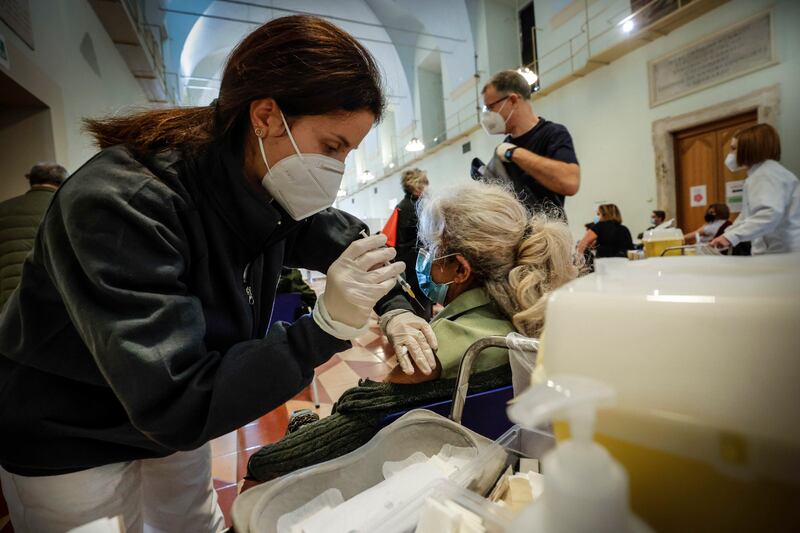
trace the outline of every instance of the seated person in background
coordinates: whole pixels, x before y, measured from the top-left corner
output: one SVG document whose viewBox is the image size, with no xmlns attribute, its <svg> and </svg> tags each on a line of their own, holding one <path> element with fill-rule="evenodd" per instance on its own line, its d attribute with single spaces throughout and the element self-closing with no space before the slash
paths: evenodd
<svg viewBox="0 0 800 533">
<path fill-rule="evenodd" d="M 577 249 L 578 255 L 583 255 L 586 250 L 594 246 L 596 251 L 595 256 L 599 258 L 616 257 L 627 257 L 627 251 L 634 248 L 630 232 L 622 223 L 622 217 L 620 211 L 615 204 L 601 204 L 598 209 L 593 227 L 587 230 Z"/>
<path fill-rule="evenodd" d="M 684 235 L 686 244 L 706 244 L 711 242 L 714 238 L 718 237 L 724 233 L 725 229 L 731 225 L 729 218 L 730 214 L 729 208 L 726 204 L 716 203 L 709 206 L 704 216 L 705 224 L 693 232 Z"/>
<path fill-rule="evenodd" d="M 305 314 L 310 313 L 316 304 L 317 296 L 313 289 L 305 282 L 299 269 L 283 267 L 276 291 L 277 294 L 288 294 L 295 293 L 299 294 L 301 301 L 301 306 L 296 310 L 294 319 L 296 319 Z"/>
<path fill-rule="evenodd" d="M 397 383 L 418 383 L 435 379 L 456 377 L 462 357 L 472 343 L 487 336 L 507 334 L 516 330 L 529 337 L 538 337 L 543 324 L 545 299 L 548 292 L 575 278 L 579 272 L 572 260 L 571 235 L 566 224 L 538 215 L 531 217 L 524 206 L 508 191 L 497 185 L 475 183 L 447 191 L 443 196 L 421 199 L 419 230 L 420 250 L 416 267 L 419 286 L 430 301 L 446 306 L 430 323 L 438 339 L 437 366 L 429 376 L 418 372 L 408 376 L 397 366 L 386 381 Z M 474 371 L 479 372 L 508 363 L 507 350 L 493 348 L 479 356 Z M 387 313 L 381 320 L 382 330 L 393 319 L 393 313 Z"/>
<path fill-rule="evenodd" d="M 651 219 L 650 220 L 651 226 L 644 231 L 648 231 L 653 229 L 667 220 L 665 211 L 661 210 L 654 210 L 651 215 Z M 644 232 L 638 234 L 637 239 L 641 240 L 644 236 Z"/>
<path fill-rule="evenodd" d="M 364 444 L 377 433 L 386 416 L 424 405 L 451 399 L 460 362 L 469 346 L 483 337 L 517 331 L 536 338 L 542 330 L 547 296 L 552 290 L 577 277 L 579 270 L 574 260 L 572 239 L 566 223 L 530 215 L 510 191 L 496 185 L 473 183 L 446 192 L 441 196 L 423 199 L 420 211 L 419 233 L 423 251 L 416 266 L 421 288 L 431 301 L 446 305 L 431 325 L 438 339 L 437 367 L 429 376 L 417 371 L 409 377 L 397 366 L 382 384 L 366 379 L 343 393 L 329 417 L 304 425 L 293 427 L 282 440 L 264 447 L 253 455 L 248 462 L 248 479 L 264 481 L 346 454 Z M 469 393 L 488 391 L 512 384 L 507 350 L 491 349 L 477 358 L 469 386 Z M 393 315 L 388 313 L 381 318 L 382 330 Z"/>
</svg>

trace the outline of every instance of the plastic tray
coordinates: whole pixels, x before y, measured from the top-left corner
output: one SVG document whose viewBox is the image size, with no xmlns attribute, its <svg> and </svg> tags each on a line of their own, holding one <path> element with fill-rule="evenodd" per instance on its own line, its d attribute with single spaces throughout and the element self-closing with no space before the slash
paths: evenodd
<svg viewBox="0 0 800 533">
<path fill-rule="evenodd" d="M 380 469 L 386 460 L 394 461 L 406 458 L 417 450 L 429 455 L 437 453 L 443 444 L 448 443 L 458 446 L 473 446 L 478 452 L 477 457 L 457 472 L 451 480 L 481 494 L 488 491 L 504 467 L 506 454 L 501 446 L 443 417 L 425 410 L 416 410 L 408 413 L 396 422 L 380 431 L 370 442 L 351 453 L 330 461 L 303 469 L 248 491 L 247 498 L 236 498 L 233 509 L 233 520 L 236 531 L 240 533 L 273 533 L 278 517 L 310 500 L 328 488 L 339 488 L 346 500 L 384 480 Z M 422 487 L 412 499 L 430 492 L 430 487 Z"/>
</svg>

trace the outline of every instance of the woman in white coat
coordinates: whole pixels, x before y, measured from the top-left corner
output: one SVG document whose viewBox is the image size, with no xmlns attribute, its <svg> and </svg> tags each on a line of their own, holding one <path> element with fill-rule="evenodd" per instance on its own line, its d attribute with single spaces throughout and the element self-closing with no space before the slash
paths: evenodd
<svg viewBox="0 0 800 533">
<path fill-rule="evenodd" d="M 732 247 L 747 241 L 752 242 L 752 255 L 775 253 L 800 252 L 800 182 L 794 174 L 780 164 L 780 141 L 777 131 L 769 124 L 759 124 L 739 131 L 731 140 L 730 150 L 725 161 L 726 166 L 732 171 L 744 168 L 749 176 L 745 179 L 742 211 L 736 221 L 723 234 L 712 241 L 711 245 L 720 248 Z"/>
</svg>

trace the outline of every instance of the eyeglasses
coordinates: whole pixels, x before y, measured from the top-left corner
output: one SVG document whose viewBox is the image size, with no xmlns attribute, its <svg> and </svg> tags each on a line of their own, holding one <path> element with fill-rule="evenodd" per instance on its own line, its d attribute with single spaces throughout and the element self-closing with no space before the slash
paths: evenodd
<svg viewBox="0 0 800 533">
<path fill-rule="evenodd" d="M 497 104 L 505 100 L 511 96 L 510 94 L 496 100 L 490 104 L 485 104 L 483 107 L 483 111 L 486 112 L 493 110 L 491 108 Z"/>
<path fill-rule="evenodd" d="M 419 267 L 423 267 L 427 264 L 431 264 L 431 265 L 437 261 L 453 256 L 460 255 L 457 253 L 452 253 L 444 255 L 438 257 L 434 257 L 432 253 L 426 249 L 420 247 L 418 254 L 417 260 L 417 264 Z"/>
</svg>

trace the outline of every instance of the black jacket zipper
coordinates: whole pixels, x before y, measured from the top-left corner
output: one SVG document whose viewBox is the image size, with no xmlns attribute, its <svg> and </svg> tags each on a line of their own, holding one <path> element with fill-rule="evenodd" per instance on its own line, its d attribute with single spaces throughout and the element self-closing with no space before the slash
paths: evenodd
<svg viewBox="0 0 800 533">
<path fill-rule="evenodd" d="M 251 333 L 251 339 L 255 334 L 257 325 L 256 324 L 255 307 L 254 309 L 255 300 L 251 283 L 249 277 L 251 263 L 247 263 L 243 272 L 243 283 L 245 294 L 246 294 L 251 311 L 252 324 Z"/>
</svg>

